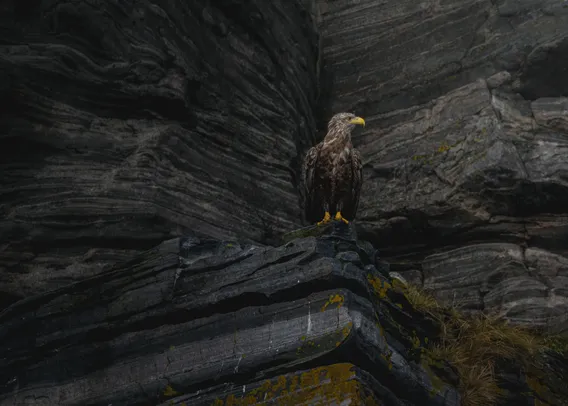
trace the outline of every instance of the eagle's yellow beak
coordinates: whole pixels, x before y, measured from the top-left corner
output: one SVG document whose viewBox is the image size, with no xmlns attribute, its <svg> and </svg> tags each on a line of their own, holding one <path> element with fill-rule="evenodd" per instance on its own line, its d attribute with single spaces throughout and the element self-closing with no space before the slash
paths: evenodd
<svg viewBox="0 0 568 406">
<path fill-rule="evenodd" d="M 365 127 L 365 120 L 363 118 L 359 117 L 356 117 L 351 120 L 350 119 L 350 123 L 358 125 L 363 125 L 361 126 Z"/>
</svg>

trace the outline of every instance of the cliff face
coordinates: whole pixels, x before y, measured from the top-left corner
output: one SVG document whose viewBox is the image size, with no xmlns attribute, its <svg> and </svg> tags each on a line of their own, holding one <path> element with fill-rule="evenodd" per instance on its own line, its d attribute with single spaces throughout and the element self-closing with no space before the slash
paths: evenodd
<svg viewBox="0 0 568 406">
<path fill-rule="evenodd" d="M 437 292 L 438 297 L 449 302 L 458 297 L 467 309 L 494 309 L 517 321 L 566 329 L 568 283 L 566 241 L 566 139 L 568 8 L 558 1 L 495 2 L 481 1 L 422 2 L 318 1 L 242 4 L 237 0 L 215 3 L 200 1 L 191 4 L 105 1 L 99 4 L 39 3 L 24 7 L 15 2 L 2 6 L 3 44 L 0 95 L 4 108 L 0 117 L 2 166 L 1 278 L 2 304 L 97 274 L 109 266 L 188 230 L 218 239 L 237 235 L 262 244 L 274 244 L 282 233 L 301 225 L 297 174 L 303 154 L 315 141 L 317 115 L 321 129 L 330 113 L 348 109 L 366 117 L 369 126 L 354 138 L 365 159 L 365 183 L 359 215 L 359 232 L 381 250 L 395 270 Z"/>
<path fill-rule="evenodd" d="M 300 225 L 295 174 L 299 154 L 314 142 L 314 108 L 317 91 L 318 36 L 309 14 L 296 2 L 282 2 L 275 6 L 261 0 L 252 2 L 165 1 L 73 3 L 65 2 L 4 3 L 1 10 L 0 100 L 3 106 L 0 118 L 1 189 L 2 199 L 0 292 L 5 304 L 24 296 L 52 289 L 100 272 L 105 267 L 189 230 L 201 235 L 225 238 L 236 235 L 265 243 L 274 242 L 281 233 Z"/>
<path fill-rule="evenodd" d="M 423 1 L 383 2 L 364 0 L 348 6 L 345 1 L 320 1 L 320 16 L 329 111 L 352 110 L 365 117 L 369 125 L 356 142 L 365 160 L 365 181 L 358 220 L 360 234 L 374 243 L 397 271 L 435 291 L 438 297 L 449 303 L 458 303 L 470 309 L 496 310 L 516 321 L 568 330 L 567 184 L 565 175 L 568 168 L 568 8 L 565 3 L 551 0 L 521 1 Z"/>
<path fill-rule="evenodd" d="M 563 377 L 568 373 L 568 363 L 555 351 L 530 351 L 528 365 L 520 364 L 524 349 L 541 348 L 502 330 L 491 340 L 492 331 L 481 326 L 474 329 L 472 339 L 483 344 L 481 357 L 471 357 L 470 344 L 461 338 L 446 345 L 452 325 L 406 290 L 405 284 L 389 276 L 388 268 L 371 245 L 358 239 L 351 228 L 339 223 L 320 230 L 320 237 L 295 238 L 280 247 L 263 247 L 232 240 L 203 239 L 192 235 L 168 240 L 107 273 L 15 303 L 0 315 L 0 405 L 39 404 L 86 405 L 251 405 L 256 404 L 315 405 L 341 404 L 403 406 L 478 406 L 480 400 L 500 398 L 499 405 L 564 405 L 568 399 Z M 471 358 L 466 366 L 472 376 L 457 367 L 455 356 Z M 492 365 L 493 353 L 501 354 L 500 364 Z M 459 326 L 461 337 L 469 335 L 467 327 Z"/>
<path fill-rule="evenodd" d="M 2 333 L 0 337 L 2 382 L 11 382 L 3 391 L 5 404 L 21 404 L 30 399 L 44 399 L 44 404 L 127 404 L 132 405 L 153 404 L 177 396 L 177 404 L 208 405 L 231 395 L 230 387 L 238 388 L 237 397 L 258 395 L 260 391 L 253 381 L 297 371 L 298 378 L 309 369 L 312 382 L 297 378 L 297 397 L 304 391 L 307 400 L 316 399 L 310 392 L 316 384 L 332 378 L 329 400 L 341 395 L 359 405 L 367 397 L 387 400 L 388 404 L 399 405 L 398 396 L 427 398 L 435 383 L 417 363 L 408 363 L 398 351 L 411 351 L 412 331 L 397 331 L 391 324 L 402 317 L 420 336 L 422 327 L 396 306 L 375 300 L 373 286 L 386 297 L 388 279 L 375 266 L 376 254 L 373 249 L 358 243 L 348 231 L 339 229 L 321 238 L 296 239 L 279 248 L 266 248 L 238 242 L 202 239 L 192 236 L 167 241 L 113 271 L 47 294 L 17 303 L 1 315 Z M 456 390 L 444 384 L 440 393 L 423 405 L 458 404 Z M 279 398 L 272 384 L 261 395 L 275 402 Z M 360 372 L 351 363 L 366 359 L 366 371 Z M 353 389 L 342 394 L 340 382 Z M 369 374 L 389 376 L 385 382 Z M 391 358 L 391 345 L 399 349 Z M 220 388 L 204 389 L 223 382 Z M 29 352 L 35 342 L 35 353 Z M 7 389 L 19 389 L 12 394 Z"/>
<path fill-rule="evenodd" d="M 250 404 L 264 399 L 295 404 L 350 401 L 354 404 L 419 405 L 487 405 L 471 401 L 471 393 L 503 394 L 502 405 L 565 405 L 568 397 L 561 382 L 568 366 L 561 354 L 519 343 L 538 363 L 519 364 L 512 352 L 498 354 L 490 369 L 472 369 L 469 377 L 452 363 L 443 336 L 447 314 L 431 315 L 397 288 L 389 270 L 431 290 L 442 302 L 470 310 L 494 310 L 516 322 L 565 333 L 568 328 L 568 217 L 566 173 L 568 162 L 568 7 L 556 0 L 435 1 L 307 0 L 271 2 L 260 0 L 180 1 L 12 2 L 0 5 L 0 213 L 0 403 L 7 404 L 107 405 L 111 404 Z M 301 226 L 297 175 L 304 152 L 316 142 L 331 112 L 354 111 L 369 123 L 353 140 L 364 156 L 364 188 L 355 229 L 325 228 L 320 236 L 300 238 L 302 230 L 280 245 L 280 236 Z"/>
</svg>

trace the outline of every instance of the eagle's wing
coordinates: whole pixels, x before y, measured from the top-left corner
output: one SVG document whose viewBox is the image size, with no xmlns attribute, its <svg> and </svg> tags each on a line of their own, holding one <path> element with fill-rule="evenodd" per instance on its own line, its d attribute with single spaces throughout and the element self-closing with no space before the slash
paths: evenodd
<svg viewBox="0 0 568 406">
<path fill-rule="evenodd" d="M 305 200 L 304 203 L 305 217 L 308 222 L 318 221 L 319 212 L 317 209 L 317 191 L 315 185 L 316 166 L 317 164 L 319 154 L 322 144 L 318 144 L 308 150 L 303 163 L 303 179 Z"/>
<path fill-rule="evenodd" d="M 344 210 L 344 217 L 348 218 L 349 220 L 353 220 L 355 218 L 358 207 L 361 188 L 363 178 L 362 169 L 362 163 L 361 156 L 358 150 L 352 148 L 351 161 L 352 179 L 349 203 L 345 205 Z"/>
</svg>

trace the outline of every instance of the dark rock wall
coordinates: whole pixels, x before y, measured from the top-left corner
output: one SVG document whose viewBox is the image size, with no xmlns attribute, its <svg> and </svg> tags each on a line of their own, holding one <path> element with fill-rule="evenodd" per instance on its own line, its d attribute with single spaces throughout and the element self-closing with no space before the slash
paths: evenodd
<svg viewBox="0 0 568 406">
<path fill-rule="evenodd" d="M 369 126 L 354 139 L 365 158 L 365 185 L 357 223 L 359 235 L 373 242 L 403 277 L 433 289 L 439 297 L 469 309 L 496 309 L 516 321 L 565 330 L 568 298 L 567 120 L 568 10 L 561 1 L 384 1 L 308 0 L 130 1 L 45 1 L 1 2 L 0 16 L 0 309 L 17 302 L 0 313 L 0 404 L 202 404 L 234 399 L 280 399 L 289 388 L 296 404 L 325 400 L 358 404 L 459 405 L 456 375 L 443 367 L 433 368 L 418 357 L 427 340 L 437 336 L 437 327 L 394 290 L 377 252 L 352 234 L 297 238 L 278 248 L 266 247 L 301 223 L 297 186 L 300 160 L 331 113 L 346 109 L 366 117 Z M 527 405 L 534 401 L 532 385 L 522 382 L 514 389 Z M 557 376 L 566 376 L 563 360 Z"/>
<path fill-rule="evenodd" d="M 236 235 L 263 243 L 273 243 L 281 233 L 300 225 L 301 218 L 295 185 L 298 154 L 314 143 L 314 107 L 317 96 L 318 38 L 312 15 L 298 2 L 184 1 L 102 1 L 73 3 L 61 1 L 3 2 L 0 11 L 0 154 L 1 158 L 0 291 L 4 304 L 26 295 L 43 291 L 98 273 L 107 266 L 187 231 L 218 238 Z"/>
<path fill-rule="evenodd" d="M 365 158 L 364 183 L 358 218 L 360 235 L 372 241 L 388 257 L 394 269 L 436 291 L 439 298 L 475 309 L 497 310 L 517 321 L 568 329 L 568 275 L 564 264 L 568 261 L 568 185 L 566 181 L 568 137 L 568 7 L 565 2 L 549 0 L 509 1 L 364 1 L 353 2 L 321 0 L 320 5 L 324 76 L 329 87 L 329 111 L 352 110 L 368 119 L 366 130 L 354 140 Z"/>
<path fill-rule="evenodd" d="M 414 310 L 402 294 L 395 292 L 376 261 L 376 250 L 358 241 L 343 223 L 328 227 L 325 236 L 300 238 L 278 247 L 262 247 L 238 242 L 187 237 L 168 240 L 108 273 L 18 302 L 0 314 L 0 405 L 42 404 L 49 405 L 158 405 L 250 405 L 262 403 L 281 405 L 325 405 L 338 404 L 404 406 L 459 406 L 455 374 L 439 375 L 416 356 L 416 343 L 423 343 L 436 334 L 439 328 Z"/>
</svg>

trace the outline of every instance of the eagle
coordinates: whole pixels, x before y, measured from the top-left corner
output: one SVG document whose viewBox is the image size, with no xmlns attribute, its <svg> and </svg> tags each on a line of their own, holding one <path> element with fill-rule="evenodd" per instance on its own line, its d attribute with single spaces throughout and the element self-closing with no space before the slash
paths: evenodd
<svg viewBox="0 0 568 406">
<path fill-rule="evenodd" d="M 328 123 L 328 131 L 323 141 L 309 149 L 305 157 L 303 164 L 304 203 L 305 217 L 310 224 L 317 222 L 317 226 L 330 222 L 333 214 L 335 220 L 348 224 L 350 220 L 354 219 L 357 211 L 362 180 L 362 165 L 360 153 L 352 146 L 351 131 L 358 125 L 366 126 L 364 119 L 353 114 L 344 112 L 335 114 Z"/>
</svg>

